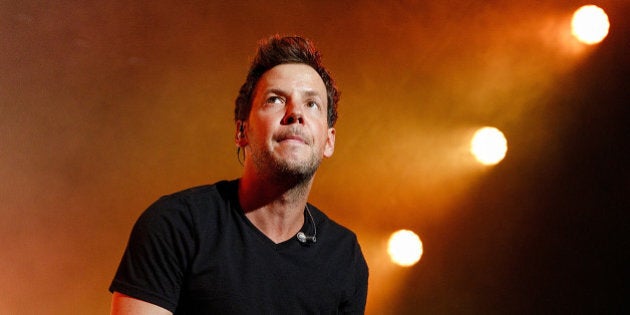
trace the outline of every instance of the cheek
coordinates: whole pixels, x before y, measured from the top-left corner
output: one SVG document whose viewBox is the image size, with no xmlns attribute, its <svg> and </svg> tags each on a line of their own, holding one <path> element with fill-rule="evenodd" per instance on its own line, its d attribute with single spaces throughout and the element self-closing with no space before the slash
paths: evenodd
<svg viewBox="0 0 630 315">
<path fill-rule="evenodd" d="M 273 135 L 273 129 L 270 125 L 259 122 L 256 122 L 250 126 L 249 133 L 249 138 L 250 142 L 263 143 L 269 142 Z"/>
</svg>

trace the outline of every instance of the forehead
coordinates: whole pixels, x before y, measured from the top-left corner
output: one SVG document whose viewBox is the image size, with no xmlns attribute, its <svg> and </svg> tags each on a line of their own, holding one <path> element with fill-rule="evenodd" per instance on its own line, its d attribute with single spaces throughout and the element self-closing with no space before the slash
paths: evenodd
<svg viewBox="0 0 630 315">
<path fill-rule="evenodd" d="M 278 89 L 284 92 L 289 93 L 299 92 L 313 94 L 318 94 L 325 99 L 326 95 L 326 87 L 323 81 L 317 72 L 308 64 L 283 64 L 275 66 L 264 73 L 260 78 L 256 85 L 255 94 L 263 93 L 271 89 Z"/>
</svg>

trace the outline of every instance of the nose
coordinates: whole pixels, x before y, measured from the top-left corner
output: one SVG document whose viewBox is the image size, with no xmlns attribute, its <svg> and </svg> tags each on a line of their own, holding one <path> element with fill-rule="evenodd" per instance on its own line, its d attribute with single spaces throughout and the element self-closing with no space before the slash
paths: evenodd
<svg viewBox="0 0 630 315">
<path fill-rule="evenodd" d="M 293 102 L 289 102 L 289 104 L 287 104 L 285 115 L 282 120 L 282 124 L 287 125 L 298 123 L 296 124 L 303 124 L 304 122 L 304 116 L 303 118 L 302 108 L 297 104 Z"/>
</svg>

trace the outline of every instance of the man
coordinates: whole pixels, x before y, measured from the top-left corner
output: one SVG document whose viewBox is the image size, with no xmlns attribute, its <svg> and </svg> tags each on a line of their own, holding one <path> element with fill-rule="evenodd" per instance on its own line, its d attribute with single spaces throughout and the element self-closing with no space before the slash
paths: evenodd
<svg viewBox="0 0 630 315">
<path fill-rule="evenodd" d="M 334 151 L 338 95 L 333 79 L 321 63 L 320 55 L 311 42 L 300 37 L 284 37 L 274 36 L 261 44 L 237 99 L 235 111 L 237 153 L 244 152 L 243 173 L 241 179 L 193 188 L 161 198 L 143 213 L 134 227 L 126 250 L 110 289 L 113 293 L 111 314 L 363 314 L 366 302 L 368 270 L 355 234 L 334 222 L 307 201 L 316 170 L 324 157 L 330 157 Z"/>
</svg>

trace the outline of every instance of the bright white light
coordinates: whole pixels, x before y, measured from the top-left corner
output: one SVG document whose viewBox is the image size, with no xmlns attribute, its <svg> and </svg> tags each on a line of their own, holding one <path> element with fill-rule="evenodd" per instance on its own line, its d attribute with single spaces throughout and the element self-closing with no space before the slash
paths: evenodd
<svg viewBox="0 0 630 315">
<path fill-rule="evenodd" d="M 423 253 L 423 246 L 419 237 L 413 232 L 409 230 L 399 230 L 391 235 L 388 244 L 388 253 L 392 262 L 405 267 L 411 266 L 417 263 L 420 259 Z"/>
<path fill-rule="evenodd" d="M 571 24 L 573 36 L 581 42 L 590 45 L 601 42 L 607 35 L 609 30 L 610 25 L 607 14 L 600 8 L 594 5 L 587 5 L 581 7 L 574 13 Z"/>
<path fill-rule="evenodd" d="M 501 131 L 493 127 L 484 127 L 477 131 L 472 138 L 470 151 L 479 162 L 485 165 L 493 165 L 499 163 L 505 157 L 507 150 L 507 140 Z"/>
</svg>

